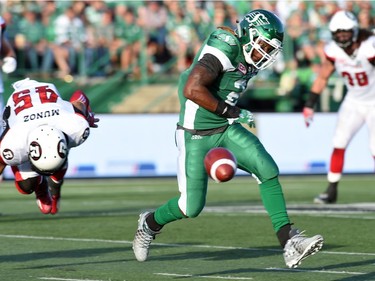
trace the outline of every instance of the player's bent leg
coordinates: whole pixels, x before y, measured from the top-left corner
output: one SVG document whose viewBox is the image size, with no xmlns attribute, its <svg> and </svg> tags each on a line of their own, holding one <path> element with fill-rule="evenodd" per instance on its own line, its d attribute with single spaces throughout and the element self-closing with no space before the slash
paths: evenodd
<svg viewBox="0 0 375 281">
<path fill-rule="evenodd" d="M 314 198 L 314 203 L 319 204 L 332 204 L 336 203 L 338 195 L 338 183 L 340 182 L 330 182 L 325 192 L 320 194 Z"/>
<path fill-rule="evenodd" d="M 15 181 L 15 185 L 18 191 L 22 194 L 30 194 L 34 192 L 35 188 L 38 184 L 40 180 L 39 177 L 34 177 L 36 178 L 30 178 L 23 180 L 19 181 Z"/>
<path fill-rule="evenodd" d="M 152 241 L 153 240 L 154 240 L 156 235 L 160 233 L 160 231 L 155 231 L 151 230 L 146 221 L 147 217 L 153 214 L 150 212 L 144 212 L 139 215 L 138 224 L 137 230 L 133 241 L 133 247 L 132 245 L 133 251 L 135 256 L 138 261 L 143 262 L 147 260 L 149 252 L 149 247 Z"/>
<path fill-rule="evenodd" d="M 50 190 L 52 201 L 52 206 L 50 214 L 54 215 L 55 214 L 57 213 L 60 207 L 61 193 L 61 186 L 63 182 L 64 181 L 58 182 L 54 182 L 49 176 L 48 181 L 48 185 Z"/>
<path fill-rule="evenodd" d="M 149 248 L 156 235 L 160 233 L 161 228 L 166 224 L 170 222 L 178 220 L 184 218 L 184 216 L 180 210 L 178 204 L 179 197 L 175 197 L 170 200 L 165 204 L 160 207 L 153 213 L 149 212 L 145 212 L 141 213 L 139 217 L 137 230 L 133 242 L 133 251 L 135 256 L 138 261 L 142 262 L 147 260 L 149 253 Z"/>
<path fill-rule="evenodd" d="M 317 204 L 331 204 L 336 203 L 338 194 L 338 184 L 342 176 L 344 164 L 345 148 L 334 148 L 331 156 L 330 169 L 327 177 L 329 184 L 325 192 L 320 194 L 314 198 L 313 202 Z"/>
<path fill-rule="evenodd" d="M 49 190 L 47 182 L 43 175 L 42 177 L 41 175 L 40 180 L 35 189 L 35 192 L 37 204 L 40 210 L 43 214 L 48 214 L 51 212 L 52 206 L 52 199 Z"/>
<path fill-rule="evenodd" d="M 55 214 L 59 211 L 61 198 L 61 188 L 64 181 L 62 175 L 61 179 L 53 175 L 49 177 L 48 176 L 47 180 L 52 199 L 52 208 L 50 214 L 54 215 Z"/>
</svg>

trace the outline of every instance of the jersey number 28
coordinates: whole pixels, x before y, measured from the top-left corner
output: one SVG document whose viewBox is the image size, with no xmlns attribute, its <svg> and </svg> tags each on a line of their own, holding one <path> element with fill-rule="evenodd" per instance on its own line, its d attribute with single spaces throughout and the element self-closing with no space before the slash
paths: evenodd
<svg viewBox="0 0 375 281">
<path fill-rule="evenodd" d="M 346 72 L 342 72 L 342 76 L 347 79 L 349 84 L 352 86 L 356 86 L 356 84 L 359 86 L 367 86 L 369 82 L 368 79 L 366 72 L 359 72 L 354 74 L 354 78 L 350 73 Z"/>
</svg>

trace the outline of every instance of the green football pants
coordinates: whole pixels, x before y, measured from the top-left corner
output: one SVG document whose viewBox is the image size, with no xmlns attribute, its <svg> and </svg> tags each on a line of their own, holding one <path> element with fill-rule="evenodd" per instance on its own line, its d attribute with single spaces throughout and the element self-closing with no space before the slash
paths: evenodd
<svg viewBox="0 0 375 281">
<path fill-rule="evenodd" d="M 228 149 L 235 155 L 239 168 L 250 173 L 258 181 L 263 204 L 270 217 L 273 227 L 276 232 L 283 226 L 290 223 L 287 213 L 282 189 L 278 179 L 279 170 L 275 162 L 256 136 L 239 124 L 232 124 L 227 130 L 222 133 L 209 136 L 194 135 L 181 129 L 176 130 L 176 142 L 178 149 L 178 169 L 177 174 L 180 196 L 173 198 L 159 208 L 155 212 L 155 219 L 159 224 L 164 225 L 170 222 L 186 217 L 192 218 L 198 216 L 205 206 L 206 200 L 208 177 L 204 167 L 204 157 L 209 150 L 214 147 L 224 147 Z"/>
</svg>

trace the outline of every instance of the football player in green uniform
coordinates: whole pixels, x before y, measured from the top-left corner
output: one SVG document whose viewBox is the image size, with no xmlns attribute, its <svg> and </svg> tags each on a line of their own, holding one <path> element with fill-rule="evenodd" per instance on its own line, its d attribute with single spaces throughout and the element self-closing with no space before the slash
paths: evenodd
<svg viewBox="0 0 375 281">
<path fill-rule="evenodd" d="M 246 88 L 248 81 L 261 70 L 267 68 L 275 61 L 277 54 L 281 51 L 284 31 L 283 25 L 277 16 L 267 10 L 252 10 L 237 25 L 236 31 L 226 27 L 220 27 L 208 36 L 189 69 L 182 73 L 179 82 L 179 96 L 181 107 L 176 133 L 176 143 L 179 151 L 177 176 L 180 194 L 152 212 L 144 212 L 140 214 L 138 226 L 133 243 L 133 251 L 138 262 L 147 260 L 150 243 L 166 224 L 180 219 L 197 217 L 205 207 L 208 181 L 208 176 L 204 167 L 204 156 L 213 147 L 225 147 L 235 155 L 239 168 L 251 174 L 259 183 L 261 198 L 270 218 L 277 237 L 284 250 L 284 259 L 288 267 L 297 267 L 303 259 L 319 251 L 324 243 L 321 235 L 307 237 L 292 227 L 288 216 L 282 189 L 278 179 L 279 173 L 278 166 L 256 136 L 241 124 L 254 125 L 253 115 L 250 111 L 239 108 L 236 104 L 241 94 Z"/>
</svg>

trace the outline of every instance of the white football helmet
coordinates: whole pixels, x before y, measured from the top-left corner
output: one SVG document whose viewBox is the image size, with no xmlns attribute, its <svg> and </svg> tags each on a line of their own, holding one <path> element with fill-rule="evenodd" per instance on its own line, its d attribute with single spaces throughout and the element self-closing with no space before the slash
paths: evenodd
<svg viewBox="0 0 375 281">
<path fill-rule="evenodd" d="M 67 140 L 63 132 L 52 126 L 46 125 L 42 125 L 32 130 L 29 134 L 27 142 L 28 142 L 29 151 L 28 153 L 29 159 L 34 170 L 42 174 L 52 174 L 57 171 L 66 163 L 68 154 L 68 147 Z"/>
<path fill-rule="evenodd" d="M 349 46 L 357 40 L 359 30 L 359 26 L 358 21 L 354 14 L 348 11 L 342 10 L 335 13 L 331 19 L 329 23 L 329 29 L 332 34 L 333 39 L 340 47 L 345 48 Z M 344 39 L 337 36 L 340 31 L 348 31 L 352 32 L 352 35 Z"/>
</svg>

